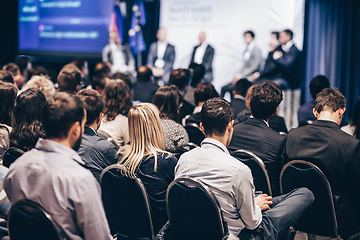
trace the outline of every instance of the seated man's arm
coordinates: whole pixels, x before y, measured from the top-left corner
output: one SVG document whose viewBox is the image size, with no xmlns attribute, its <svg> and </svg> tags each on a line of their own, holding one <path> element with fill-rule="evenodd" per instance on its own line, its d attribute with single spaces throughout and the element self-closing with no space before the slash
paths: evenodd
<svg viewBox="0 0 360 240">
<path fill-rule="evenodd" d="M 89 174 L 87 178 L 86 176 L 74 185 L 74 192 L 72 192 L 72 199 L 75 210 L 76 219 L 79 229 L 83 232 L 85 240 L 89 240 L 112 239 L 108 223 L 106 217 L 101 198 L 101 194 L 100 187 L 97 181 L 93 176 Z"/>
</svg>

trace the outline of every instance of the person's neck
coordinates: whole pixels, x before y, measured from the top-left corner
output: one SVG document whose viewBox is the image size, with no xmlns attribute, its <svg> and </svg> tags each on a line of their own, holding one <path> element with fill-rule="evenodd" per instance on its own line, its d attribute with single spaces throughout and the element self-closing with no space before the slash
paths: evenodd
<svg viewBox="0 0 360 240">
<path fill-rule="evenodd" d="M 214 139 L 220 142 L 226 147 L 227 147 L 229 143 L 228 142 L 228 138 L 225 133 L 223 136 L 219 136 L 214 134 L 211 136 L 206 136 L 206 138 L 209 138 Z"/>
<path fill-rule="evenodd" d="M 342 117 L 341 119 L 338 114 L 335 112 L 325 111 L 321 111 L 323 112 L 320 112 L 317 118 L 319 120 L 331 121 L 336 123 L 336 124 L 340 125 Z"/>
<path fill-rule="evenodd" d="M 52 139 L 47 139 L 53 141 L 54 141 L 60 144 L 69 148 L 73 148 L 72 147 L 68 139 L 66 138 L 61 138 L 63 139 L 57 138 L 50 138 Z"/>
<path fill-rule="evenodd" d="M 98 130 L 98 124 L 96 121 L 90 124 L 84 126 L 91 128 L 96 131 Z"/>
</svg>

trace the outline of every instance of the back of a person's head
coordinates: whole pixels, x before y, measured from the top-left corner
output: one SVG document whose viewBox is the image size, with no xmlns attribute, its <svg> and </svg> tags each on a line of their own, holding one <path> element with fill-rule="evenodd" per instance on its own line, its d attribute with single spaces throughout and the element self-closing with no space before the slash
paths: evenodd
<svg viewBox="0 0 360 240">
<path fill-rule="evenodd" d="M 111 68 L 107 65 L 108 64 L 104 62 L 100 62 L 96 64 L 94 70 L 94 74 L 103 73 L 107 74 L 108 75 L 110 74 L 111 70 Z"/>
<path fill-rule="evenodd" d="M 289 29 L 286 29 L 282 32 L 286 33 L 286 36 L 287 34 L 290 38 L 291 39 L 292 39 L 294 34 L 293 35 L 293 31 Z"/>
<path fill-rule="evenodd" d="M 44 137 L 45 133 L 42 126 L 42 119 L 43 109 L 46 102 L 45 95 L 38 89 L 30 88 L 20 93 L 16 100 L 16 102 L 13 114 L 14 118 L 13 130 L 11 132 L 9 136 L 12 145 L 26 151 L 34 147 L 39 137 Z"/>
<path fill-rule="evenodd" d="M 181 68 L 173 70 L 172 69 L 170 76 L 168 85 L 175 85 L 180 91 L 184 91 L 188 85 L 191 77 L 191 73 L 190 70 Z"/>
<path fill-rule="evenodd" d="M 27 79 L 31 79 L 32 77 L 37 75 L 42 76 L 40 75 L 47 76 L 50 74 L 48 72 L 43 66 L 39 65 L 37 66 L 36 66 L 28 70 L 28 72 Z"/>
<path fill-rule="evenodd" d="M 136 75 L 137 82 L 150 82 L 152 79 L 153 74 L 151 68 L 147 66 L 142 66 L 138 69 L 137 73 L 137 77 Z"/>
<path fill-rule="evenodd" d="M 55 88 L 53 83 L 47 76 L 41 75 L 34 75 L 27 83 L 25 87 L 27 89 L 34 88 L 38 89 L 42 91 L 46 98 L 48 98 L 55 94 Z"/>
<path fill-rule="evenodd" d="M 245 97 L 248 89 L 248 88 L 253 84 L 246 79 L 247 78 L 243 78 L 241 79 L 236 82 L 234 90 L 235 90 L 235 93 L 244 97 Z"/>
<path fill-rule="evenodd" d="M 74 59 L 71 63 L 75 65 L 81 72 L 82 70 L 85 66 L 85 60 L 80 58 L 75 58 L 77 59 Z"/>
<path fill-rule="evenodd" d="M 6 82 L 14 84 L 14 80 L 13 76 L 11 72 L 6 70 L 0 70 L 0 81 Z"/>
<path fill-rule="evenodd" d="M 6 82 L 0 81 L 0 123 L 5 124 L 10 126 L 12 121 L 12 117 L 15 104 L 15 100 L 17 95 L 18 90 L 14 84 Z"/>
<path fill-rule="evenodd" d="M 210 83 L 201 83 L 196 86 L 194 94 L 195 102 L 196 106 L 197 105 L 202 102 L 203 103 L 207 101 L 209 99 L 215 97 L 219 97 L 219 95 L 212 84 Z"/>
<path fill-rule="evenodd" d="M 315 100 L 317 94 L 321 92 L 322 90 L 326 88 L 330 88 L 330 84 L 328 79 L 326 76 L 322 75 L 316 75 L 311 81 L 309 87 L 312 98 Z"/>
<path fill-rule="evenodd" d="M 202 107 L 201 114 L 201 120 L 206 136 L 211 136 L 215 135 L 218 136 L 222 136 L 225 134 L 226 128 L 230 122 L 234 119 L 234 112 L 233 108 L 229 102 L 224 99 L 217 97 L 210 99 L 206 101 Z"/>
<path fill-rule="evenodd" d="M 4 65 L 2 70 L 5 70 L 10 71 L 13 75 L 14 76 L 18 75 L 19 73 L 20 75 L 20 71 L 18 66 L 14 63 L 9 63 L 5 65 Z"/>
<path fill-rule="evenodd" d="M 132 106 L 132 97 L 131 92 L 128 86 L 124 81 L 120 79 L 110 80 L 105 86 L 103 94 L 104 97 L 105 107 L 104 113 L 107 120 L 109 121 L 114 120 L 117 115 L 121 114 L 127 116 L 128 112 Z"/>
<path fill-rule="evenodd" d="M 99 73 L 95 75 L 94 74 L 91 83 L 92 89 L 98 89 L 102 90 L 106 87 L 105 86 L 108 78 L 109 81 L 110 79 L 106 73 Z"/>
<path fill-rule="evenodd" d="M 133 86 L 132 87 L 133 78 L 131 74 L 127 73 L 117 73 L 111 78 L 114 79 L 120 79 L 124 81 L 128 86 L 131 91 Z"/>
<path fill-rule="evenodd" d="M 332 88 L 326 88 L 321 91 L 321 92 L 317 94 L 315 101 L 315 110 L 319 113 L 323 111 L 335 112 L 338 110 L 346 107 L 346 100 L 342 93 L 336 88 L 330 89 Z"/>
<path fill-rule="evenodd" d="M 104 102 L 102 96 L 96 90 L 92 89 L 83 89 L 77 93 L 77 96 L 83 101 L 87 114 L 87 118 L 86 125 L 90 125 L 91 124 L 98 118 L 103 111 L 104 107 Z"/>
<path fill-rule="evenodd" d="M 206 70 L 203 64 L 198 64 L 194 62 L 192 62 L 189 66 L 189 70 L 192 70 L 192 76 L 190 85 L 195 88 L 202 80 L 204 77 Z"/>
<path fill-rule="evenodd" d="M 267 81 L 262 84 L 254 86 L 251 92 L 250 101 L 250 107 L 252 115 L 256 118 L 260 118 L 261 119 L 266 120 L 276 113 L 277 108 L 281 102 L 283 98 L 281 89 L 279 85 L 272 81 Z"/>
<path fill-rule="evenodd" d="M 164 151 L 166 139 L 163 128 L 161 122 L 160 123 L 159 111 L 156 106 L 150 103 L 141 103 L 130 109 L 128 116 L 128 124 L 130 143 L 130 147 L 128 152 L 124 154 L 120 162 L 123 166 L 129 170 L 130 175 L 134 175 L 138 169 L 146 153 L 148 157 L 154 157 L 154 171 L 158 170 L 157 169 L 157 158 L 159 153 L 167 153 Z"/>
<path fill-rule="evenodd" d="M 56 94 L 52 97 L 46 101 L 43 112 L 43 117 L 42 124 L 43 122 L 43 127 L 46 133 L 46 138 L 51 139 L 63 139 L 68 137 L 68 134 L 73 124 L 77 122 L 81 124 L 84 118 L 85 112 L 84 104 L 78 96 L 62 92 Z"/>
<path fill-rule="evenodd" d="M 162 118 L 166 118 L 171 119 L 177 122 L 179 121 L 178 117 L 179 111 L 180 98 L 181 96 L 179 91 L 177 87 L 173 85 L 169 85 L 169 86 L 166 85 L 159 88 L 158 89 L 155 94 L 153 100 L 153 104 L 157 106 L 160 112 L 160 117 Z"/>
<path fill-rule="evenodd" d="M 28 68 L 29 64 L 31 61 L 30 57 L 26 56 L 21 56 L 17 58 L 16 57 L 15 64 L 18 66 L 21 73 L 23 72 L 23 70 Z"/>
<path fill-rule="evenodd" d="M 62 69 L 59 74 L 57 78 L 57 80 L 59 87 L 59 91 L 62 92 L 66 92 L 73 93 L 77 92 L 77 88 L 80 83 L 81 79 L 81 74 L 79 69 L 73 64 L 66 64 Z"/>
</svg>

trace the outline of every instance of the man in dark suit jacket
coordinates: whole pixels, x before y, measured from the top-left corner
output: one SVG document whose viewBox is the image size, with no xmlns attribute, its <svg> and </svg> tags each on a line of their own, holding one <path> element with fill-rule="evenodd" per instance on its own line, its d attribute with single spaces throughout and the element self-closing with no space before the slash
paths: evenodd
<svg viewBox="0 0 360 240">
<path fill-rule="evenodd" d="M 98 136 L 96 132 L 99 127 L 101 123 L 102 113 L 104 106 L 103 98 L 96 90 L 90 89 L 84 89 L 77 94 L 84 103 L 86 109 L 87 115 L 87 121 L 85 125 L 85 130 L 82 138 L 80 147 L 77 152 L 81 158 L 85 163 L 84 167 L 90 170 L 96 179 L 100 182 L 100 176 L 102 171 L 109 165 L 117 163 L 118 160 L 117 155 L 117 150 L 115 146 L 109 141 Z"/>
<path fill-rule="evenodd" d="M 234 98 L 231 101 L 231 105 L 233 106 L 234 110 L 234 117 L 236 118 L 237 115 L 246 108 L 246 95 L 249 88 L 252 84 L 245 78 L 238 80 L 235 85 L 235 87 L 233 91 Z"/>
<path fill-rule="evenodd" d="M 279 133 L 270 128 L 268 123 L 270 118 L 276 113 L 278 106 L 282 100 L 282 92 L 279 85 L 271 81 L 267 81 L 260 85 L 255 85 L 252 89 L 250 99 L 250 105 L 252 116 L 247 120 L 235 125 L 232 139 L 228 148 L 230 152 L 233 152 L 240 149 L 251 151 L 262 159 L 266 166 L 270 179 L 273 195 L 275 196 L 280 194 L 279 187 L 279 178 L 282 165 L 281 158 L 285 141 L 285 136 L 280 135 Z"/>
<path fill-rule="evenodd" d="M 156 80 L 160 80 L 166 84 L 169 80 L 169 75 L 173 69 L 173 65 L 175 58 L 175 47 L 172 45 L 166 42 L 166 29 L 160 28 L 157 33 L 157 37 L 158 41 L 151 44 L 149 49 L 147 63 L 152 69 L 154 75 Z"/>
<path fill-rule="evenodd" d="M 194 62 L 198 64 L 202 64 L 205 68 L 205 72 L 204 79 L 207 82 L 211 82 L 213 79 L 212 67 L 212 63 L 214 55 L 214 48 L 205 42 L 206 38 L 206 36 L 204 32 L 200 32 L 199 37 L 199 45 L 194 47 L 191 58 L 190 65 Z"/>
<path fill-rule="evenodd" d="M 291 130 L 288 135 L 286 142 L 286 148 L 284 156 L 286 161 L 295 160 L 305 160 L 314 163 L 322 170 L 329 181 L 334 195 L 341 197 L 341 201 L 335 202 L 335 206 L 337 215 L 340 235 L 349 235 L 360 229 L 360 221 L 359 217 L 360 209 L 358 202 L 360 197 L 360 180 L 359 176 L 360 168 L 360 141 L 344 132 L 340 129 L 339 125 L 342 119 L 345 109 L 346 101 L 344 96 L 336 89 L 326 88 L 317 95 L 313 112 L 317 119 L 313 124 L 308 125 Z"/>
<path fill-rule="evenodd" d="M 149 102 L 151 103 L 156 92 L 159 87 L 159 85 L 153 81 L 153 74 L 151 70 L 148 66 L 142 66 L 138 69 L 137 74 L 136 81 L 133 86 L 133 92 L 134 92 L 133 96 L 133 100 L 136 101 L 145 102 Z"/>
</svg>

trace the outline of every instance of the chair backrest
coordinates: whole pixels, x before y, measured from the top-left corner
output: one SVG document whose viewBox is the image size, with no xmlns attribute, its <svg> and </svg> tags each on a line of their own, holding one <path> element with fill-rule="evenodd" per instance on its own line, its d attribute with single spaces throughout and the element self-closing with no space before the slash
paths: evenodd
<svg viewBox="0 0 360 240">
<path fill-rule="evenodd" d="M 8 218 L 8 227 L 10 239 L 13 240 L 33 239 L 42 240 L 66 240 L 66 234 L 60 226 L 44 208 L 39 204 L 27 199 L 18 201 L 15 205 L 14 204 L 11 208 Z"/>
<path fill-rule="evenodd" d="M 254 180 L 255 191 L 260 191 L 269 195 L 272 196 L 272 192 L 269 178 L 265 165 L 261 159 L 253 153 L 249 151 L 243 150 L 237 150 L 231 154 L 238 159 L 243 163 L 249 167 L 252 173 Z"/>
<path fill-rule="evenodd" d="M 167 192 L 166 201 L 169 221 L 171 226 L 172 238 L 176 240 L 181 240 L 185 239 L 190 240 L 206 239 L 209 240 L 222 240 L 227 234 L 227 228 L 225 223 L 223 220 L 221 210 L 215 198 L 212 194 L 209 188 L 200 181 L 189 177 L 182 177 L 174 180 L 169 186 Z"/>
<path fill-rule="evenodd" d="M 102 198 L 105 211 L 110 228 L 112 234 L 118 234 L 132 238 L 148 238 L 153 239 L 154 235 L 149 202 L 145 188 L 141 180 L 135 176 L 134 178 L 126 176 L 127 170 L 122 166 L 117 164 L 113 164 L 104 169 L 100 177 L 100 181 L 102 193 Z"/>
<path fill-rule="evenodd" d="M 186 127 L 184 127 L 187 132 L 189 137 L 189 141 L 199 146 L 202 141 L 204 140 L 205 136 L 204 134 L 198 126 L 197 124 L 193 123 L 189 123 L 184 126 Z"/>
<path fill-rule="evenodd" d="M 282 195 L 300 187 L 306 187 L 313 192 L 315 199 L 311 207 L 297 222 L 294 226 L 296 229 L 311 234 L 332 237 L 338 237 L 338 227 L 336 217 L 332 191 L 329 183 L 323 172 L 315 165 L 309 162 L 301 160 L 293 160 L 286 164 L 281 171 L 280 178 L 280 187 Z"/>
<path fill-rule="evenodd" d="M 8 168 L 9 168 L 12 163 L 18 158 L 22 155 L 23 155 L 24 151 L 18 148 L 14 147 L 10 147 L 4 154 L 3 159 L 3 165 Z"/>
<path fill-rule="evenodd" d="M 104 139 L 109 141 L 110 142 L 118 149 L 119 149 L 119 147 L 114 140 L 109 134 L 104 131 L 100 130 L 98 130 L 97 133 L 97 135 Z"/>
<path fill-rule="evenodd" d="M 179 159 L 182 154 L 188 151 L 197 147 L 199 146 L 191 142 L 188 143 L 186 143 L 178 147 L 178 148 L 175 153 L 175 156 Z"/>
</svg>

